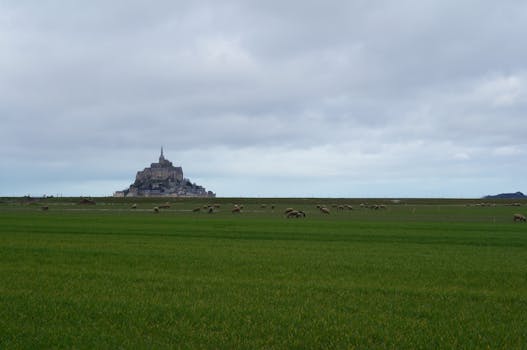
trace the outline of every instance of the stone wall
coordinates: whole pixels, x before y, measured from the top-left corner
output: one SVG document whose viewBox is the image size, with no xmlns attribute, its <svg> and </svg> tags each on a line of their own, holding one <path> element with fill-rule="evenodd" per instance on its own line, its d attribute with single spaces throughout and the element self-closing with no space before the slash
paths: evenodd
<svg viewBox="0 0 527 350">
<path fill-rule="evenodd" d="M 136 182 L 140 181 L 157 180 L 163 180 L 167 179 L 175 181 L 181 181 L 184 179 L 183 172 L 181 167 L 167 167 L 165 168 L 146 168 L 142 171 L 137 172 L 136 178 Z"/>
</svg>

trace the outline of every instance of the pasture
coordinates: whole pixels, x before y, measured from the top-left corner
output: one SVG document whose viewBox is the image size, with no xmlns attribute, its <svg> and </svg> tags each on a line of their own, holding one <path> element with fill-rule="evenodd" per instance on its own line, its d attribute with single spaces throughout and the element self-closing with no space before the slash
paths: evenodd
<svg viewBox="0 0 527 350">
<path fill-rule="evenodd" d="M 306 199 L 143 199 L 95 198 L 96 204 L 79 204 L 80 198 L 55 198 L 35 201 L 3 197 L 0 201 L 0 349 L 64 348 L 203 349 L 374 349 L 378 348 L 401 349 L 524 349 L 527 345 L 527 223 L 512 221 L 514 213 L 527 214 L 527 202 L 513 208 L 508 201 L 495 201 L 491 206 L 480 206 L 478 200 L 404 200 L 397 204 L 388 200 Z M 305 211 L 306 218 L 287 218 L 282 214 L 287 207 Z M 385 209 L 368 209 L 359 205 L 366 202 L 385 205 Z M 208 204 L 218 204 L 212 214 L 202 207 Z M 240 213 L 231 213 L 234 204 L 244 205 Z M 331 214 L 319 212 L 317 205 L 327 206 Z M 152 209 L 168 202 L 169 206 L 154 213 Z M 353 209 L 338 210 L 338 205 L 352 205 Z"/>
</svg>

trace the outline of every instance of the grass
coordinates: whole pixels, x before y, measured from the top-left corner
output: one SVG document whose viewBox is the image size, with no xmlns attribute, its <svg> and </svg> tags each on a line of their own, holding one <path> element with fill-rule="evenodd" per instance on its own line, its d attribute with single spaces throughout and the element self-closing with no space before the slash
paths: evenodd
<svg viewBox="0 0 527 350">
<path fill-rule="evenodd" d="M 358 203 L 343 199 L 327 201 L 352 203 L 357 209 L 324 216 L 313 207 L 323 199 L 218 199 L 222 206 L 219 212 L 212 215 L 190 211 L 206 202 L 197 200 L 173 200 L 171 209 L 154 214 L 149 210 L 160 200 L 144 199 L 138 202 L 139 210 L 129 210 L 130 202 L 120 199 L 97 199 L 97 206 L 78 206 L 76 199 L 55 199 L 42 202 L 51 208 L 48 212 L 38 211 L 39 206 L 22 202 L 18 199 L 5 199 L 0 207 L 0 349 L 25 348 L 235 348 L 360 349 L 369 348 L 522 349 L 527 342 L 527 225 L 512 222 L 512 214 L 523 210 L 500 204 L 494 207 L 466 207 L 464 202 L 438 201 L 428 203 L 421 201 L 389 206 L 386 211 L 358 210 Z M 285 219 L 280 213 L 288 206 L 304 209 L 308 214 L 307 219 Z M 243 203 L 246 207 L 241 216 L 229 212 L 232 203 Z"/>
</svg>

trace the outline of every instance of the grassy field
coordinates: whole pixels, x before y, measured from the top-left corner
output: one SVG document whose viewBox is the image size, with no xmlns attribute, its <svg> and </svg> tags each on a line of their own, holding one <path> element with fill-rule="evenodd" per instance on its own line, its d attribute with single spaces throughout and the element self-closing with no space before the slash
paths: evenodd
<svg viewBox="0 0 527 350">
<path fill-rule="evenodd" d="M 490 206 L 474 206 L 479 201 L 459 200 L 404 200 L 396 205 L 389 200 L 303 199 L 214 199 L 221 207 L 213 214 L 191 211 L 206 204 L 207 200 L 170 199 L 171 207 L 154 214 L 151 209 L 166 200 L 146 199 L 136 201 L 138 209 L 130 209 L 132 201 L 118 198 L 99 198 L 96 205 L 78 205 L 79 198 L 54 198 L 36 202 L 15 198 L 2 198 L 0 202 L 0 349 L 71 348 L 107 348 L 160 349 L 164 348 L 215 349 L 321 349 L 403 349 L 527 349 L 527 223 L 513 223 L 512 216 L 516 212 L 527 214 L 527 204 L 511 208 L 505 200 Z M 306 219 L 285 219 L 282 212 L 287 206 L 302 209 L 307 213 Z M 387 205 L 385 210 L 360 209 L 361 201 Z M 245 209 L 239 215 L 229 212 L 234 203 L 243 204 Z M 328 205 L 331 215 L 319 213 L 316 204 Z M 352 204 L 355 210 L 338 211 L 335 205 Z M 39 210 L 45 204 L 49 211 Z"/>
</svg>

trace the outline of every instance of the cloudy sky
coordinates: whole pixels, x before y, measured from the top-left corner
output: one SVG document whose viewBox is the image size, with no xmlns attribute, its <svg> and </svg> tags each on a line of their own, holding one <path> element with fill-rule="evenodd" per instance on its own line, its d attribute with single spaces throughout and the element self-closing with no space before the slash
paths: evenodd
<svg viewBox="0 0 527 350">
<path fill-rule="evenodd" d="M 527 3 L 523 0 L 429 0 L 371 1 L 367 0 L 279 1 L 227 0 L 223 1 L 127 0 L 105 1 L 0 0 L 0 195 L 109 195 L 132 184 L 136 172 L 157 160 L 162 144 L 167 158 L 183 168 L 186 177 L 221 196 L 422 197 L 480 197 L 489 193 L 527 191 Z"/>
</svg>

